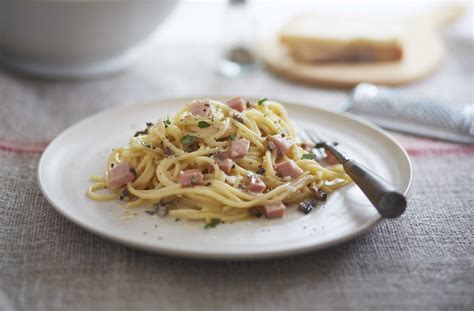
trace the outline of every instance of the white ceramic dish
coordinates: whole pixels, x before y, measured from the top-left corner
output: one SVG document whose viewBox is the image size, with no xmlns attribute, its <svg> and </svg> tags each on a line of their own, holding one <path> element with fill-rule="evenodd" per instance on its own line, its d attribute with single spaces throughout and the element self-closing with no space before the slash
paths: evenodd
<svg viewBox="0 0 474 311">
<path fill-rule="evenodd" d="M 153 218 L 140 209 L 127 211 L 117 202 L 95 202 L 86 197 L 85 192 L 90 183 L 89 176 L 103 173 L 107 156 L 113 147 L 125 145 L 136 130 L 144 127 L 145 122 L 154 121 L 167 114 L 171 115 L 190 99 L 174 99 L 163 101 L 120 107 L 106 111 L 85 119 L 62 133 L 48 146 L 39 163 L 38 174 L 42 192 L 57 211 L 78 225 L 108 239 L 130 246 L 154 252 L 185 257 L 213 259 L 250 259 L 276 257 L 312 251 L 328 247 L 353 238 L 366 231 L 380 220 L 379 215 L 356 186 L 350 186 L 329 196 L 325 205 L 305 216 L 293 209 L 282 219 L 277 220 L 259 219 L 220 225 L 213 229 L 204 230 L 202 223 Z M 348 114 L 339 114 L 319 109 L 290 104 L 285 104 L 291 119 L 300 127 L 310 127 L 318 130 L 321 136 L 339 141 L 340 149 L 378 173 L 392 183 L 406 195 L 411 185 L 412 170 L 409 158 L 401 146 L 382 130 Z"/>
<path fill-rule="evenodd" d="M 0 64 L 30 74 L 52 77 L 65 77 L 80 78 L 94 75 L 110 73 L 124 68 L 132 63 L 140 53 L 136 46 L 152 33 L 177 4 L 178 0 L 144 0 L 122 1 L 98 0 L 50 0 L 46 1 L 0 1 Z"/>
</svg>

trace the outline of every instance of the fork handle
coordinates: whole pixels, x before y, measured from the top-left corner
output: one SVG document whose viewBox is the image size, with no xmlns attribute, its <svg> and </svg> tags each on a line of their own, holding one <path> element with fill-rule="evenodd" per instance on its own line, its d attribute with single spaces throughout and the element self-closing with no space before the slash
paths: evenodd
<svg viewBox="0 0 474 311">
<path fill-rule="evenodd" d="M 376 208 L 382 217 L 387 218 L 395 218 L 400 216 L 405 211 L 407 203 L 404 195 L 397 191 L 397 189 L 382 178 L 354 160 L 351 159 L 344 162 L 343 165 L 345 171 L 352 179 Z"/>
</svg>

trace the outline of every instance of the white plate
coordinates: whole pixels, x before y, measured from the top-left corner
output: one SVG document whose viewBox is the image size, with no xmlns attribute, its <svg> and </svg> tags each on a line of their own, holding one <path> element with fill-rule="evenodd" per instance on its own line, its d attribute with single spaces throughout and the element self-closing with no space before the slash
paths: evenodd
<svg viewBox="0 0 474 311">
<path fill-rule="evenodd" d="M 275 257 L 317 250 L 346 241 L 368 230 L 380 220 L 380 216 L 356 186 L 349 186 L 329 196 L 328 201 L 319 209 L 305 216 L 294 209 L 278 220 L 259 219 L 220 225 L 213 229 L 203 229 L 203 223 L 183 221 L 177 222 L 173 219 L 157 219 L 146 214 L 142 208 L 126 212 L 120 202 L 95 202 L 86 197 L 85 192 L 90 184 L 89 177 L 104 172 L 107 157 L 113 147 L 126 145 L 135 131 L 144 127 L 145 122 L 154 121 L 165 115 L 172 115 L 190 99 L 173 99 L 164 101 L 115 108 L 90 117 L 67 129 L 50 144 L 42 156 L 38 167 L 39 182 L 42 192 L 56 210 L 75 223 L 101 236 L 126 245 L 150 251 L 178 256 L 213 259 L 249 259 Z M 340 149 L 378 173 L 407 195 L 412 176 L 411 162 L 403 148 L 382 130 L 348 114 L 339 114 L 320 109 L 285 103 L 291 120 L 300 127 L 310 127 L 316 129 L 322 137 L 340 142 Z"/>
</svg>

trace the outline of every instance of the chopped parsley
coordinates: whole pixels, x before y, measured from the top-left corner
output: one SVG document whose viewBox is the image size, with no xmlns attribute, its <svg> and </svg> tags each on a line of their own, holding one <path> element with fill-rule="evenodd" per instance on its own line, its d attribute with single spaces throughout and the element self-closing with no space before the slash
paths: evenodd
<svg viewBox="0 0 474 311">
<path fill-rule="evenodd" d="M 199 121 L 198 123 L 198 127 L 201 128 L 206 128 L 211 126 L 211 124 L 205 121 Z"/>
<path fill-rule="evenodd" d="M 266 100 L 267 102 L 268 98 L 263 98 L 259 100 L 258 103 L 260 105 L 262 105 Z"/>
<path fill-rule="evenodd" d="M 144 135 L 148 135 L 148 128 L 144 129 L 146 130 L 138 131 L 136 132 L 133 137 L 136 137 Z"/>
<path fill-rule="evenodd" d="M 233 141 L 237 139 L 235 135 L 233 134 L 232 134 L 228 136 L 228 140 Z"/>
<path fill-rule="evenodd" d="M 183 145 L 188 145 L 193 143 L 197 140 L 197 136 L 192 135 L 188 134 L 182 137 L 180 141 Z"/>
<path fill-rule="evenodd" d="M 146 127 L 145 129 L 141 131 L 137 131 L 134 135 L 133 137 L 136 137 L 144 135 L 148 135 L 149 129 L 149 128 L 153 126 L 153 123 L 149 122 L 146 122 Z"/>
<path fill-rule="evenodd" d="M 302 157 L 302 159 L 310 160 L 314 160 L 316 156 L 314 155 L 316 154 L 310 153 L 306 153 L 308 154 L 304 154 Z"/>
<path fill-rule="evenodd" d="M 221 223 L 221 220 L 218 218 L 212 218 L 211 221 L 204 226 L 204 229 L 214 228 Z"/>
<path fill-rule="evenodd" d="M 167 115 L 166 119 L 164 121 L 165 125 L 170 125 L 171 123 L 169 115 Z"/>
<path fill-rule="evenodd" d="M 126 197 L 130 194 L 129 193 L 128 189 L 124 189 L 121 193 L 119 197 L 119 198 L 122 202 L 125 198 Z"/>
<path fill-rule="evenodd" d="M 261 209 L 260 211 L 258 208 L 252 207 L 254 208 L 250 208 L 249 211 L 250 214 L 257 217 L 261 217 L 262 215 Z"/>
</svg>

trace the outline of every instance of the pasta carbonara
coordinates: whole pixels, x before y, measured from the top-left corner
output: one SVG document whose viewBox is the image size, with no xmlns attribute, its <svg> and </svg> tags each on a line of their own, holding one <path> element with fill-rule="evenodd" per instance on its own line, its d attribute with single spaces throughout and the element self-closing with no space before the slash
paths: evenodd
<svg viewBox="0 0 474 311">
<path fill-rule="evenodd" d="M 191 101 L 172 118 L 167 117 L 153 124 L 147 122 L 147 129 L 138 132 L 131 138 L 128 146 L 113 149 L 108 160 L 106 173 L 102 176 L 92 176 L 93 183 L 86 193 L 92 200 L 124 200 L 127 207 L 149 206 L 151 215 L 163 216 L 168 215 L 176 218 L 192 220 L 203 220 L 210 226 L 223 221 L 235 221 L 261 215 L 271 218 L 283 217 L 288 205 L 298 202 L 300 211 L 308 213 L 318 200 L 324 200 L 327 194 L 351 182 L 339 164 L 324 166 L 317 161 L 307 144 L 301 143 L 287 117 L 286 111 L 281 104 L 265 99 L 255 102 L 249 102 L 237 96 L 222 102 L 207 99 Z"/>
</svg>

